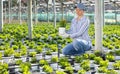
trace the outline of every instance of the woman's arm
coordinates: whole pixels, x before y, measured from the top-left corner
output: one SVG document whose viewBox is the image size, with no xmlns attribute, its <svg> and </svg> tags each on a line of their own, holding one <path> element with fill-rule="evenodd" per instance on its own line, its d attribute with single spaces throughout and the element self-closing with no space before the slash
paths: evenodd
<svg viewBox="0 0 120 74">
<path fill-rule="evenodd" d="M 70 29 L 65 32 L 68 34 L 72 34 L 73 33 L 72 29 L 74 18 L 73 18 L 71 22 Z"/>
</svg>

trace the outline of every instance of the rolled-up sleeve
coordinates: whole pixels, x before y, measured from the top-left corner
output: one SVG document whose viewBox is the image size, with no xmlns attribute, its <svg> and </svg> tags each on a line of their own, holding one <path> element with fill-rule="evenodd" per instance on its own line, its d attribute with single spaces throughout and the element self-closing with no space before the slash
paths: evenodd
<svg viewBox="0 0 120 74">
<path fill-rule="evenodd" d="M 82 24 L 79 25 L 83 25 L 79 28 L 79 31 L 75 33 L 71 34 L 70 35 L 71 38 L 76 38 L 80 36 L 86 31 L 87 31 L 88 28 L 90 23 L 89 20 L 90 19 L 86 19 Z"/>
</svg>

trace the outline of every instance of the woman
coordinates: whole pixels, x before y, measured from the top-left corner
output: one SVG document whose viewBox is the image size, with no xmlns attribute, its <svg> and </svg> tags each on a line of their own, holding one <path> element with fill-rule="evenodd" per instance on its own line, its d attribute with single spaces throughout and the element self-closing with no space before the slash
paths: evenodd
<svg viewBox="0 0 120 74">
<path fill-rule="evenodd" d="M 63 35 L 63 37 L 69 37 L 73 39 L 73 42 L 67 45 L 63 48 L 62 53 L 65 55 L 79 55 L 85 53 L 85 51 L 90 50 L 92 45 L 91 42 L 90 38 L 88 34 L 88 30 L 90 23 L 89 19 L 85 16 L 84 15 L 85 6 L 81 3 L 79 3 L 75 9 L 76 11 L 77 17 L 73 18 L 71 24 L 70 30 L 67 31 L 66 34 Z"/>
</svg>

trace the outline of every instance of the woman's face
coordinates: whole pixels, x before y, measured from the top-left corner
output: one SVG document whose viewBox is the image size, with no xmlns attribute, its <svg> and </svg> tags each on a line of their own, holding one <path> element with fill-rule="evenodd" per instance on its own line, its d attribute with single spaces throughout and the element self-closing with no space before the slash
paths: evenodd
<svg viewBox="0 0 120 74">
<path fill-rule="evenodd" d="M 76 14 L 79 16 L 83 15 L 83 13 L 84 11 L 79 9 L 79 8 L 74 9 L 76 10 Z"/>
</svg>

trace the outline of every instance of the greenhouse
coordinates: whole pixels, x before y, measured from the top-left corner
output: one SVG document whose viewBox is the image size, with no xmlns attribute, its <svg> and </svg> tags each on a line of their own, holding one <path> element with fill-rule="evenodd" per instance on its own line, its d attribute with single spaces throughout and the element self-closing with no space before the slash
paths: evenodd
<svg viewBox="0 0 120 74">
<path fill-rule="evenodd" d="M 0 74 L 120 74 L 120 0 L 0 0 Z"/>
</svg>

